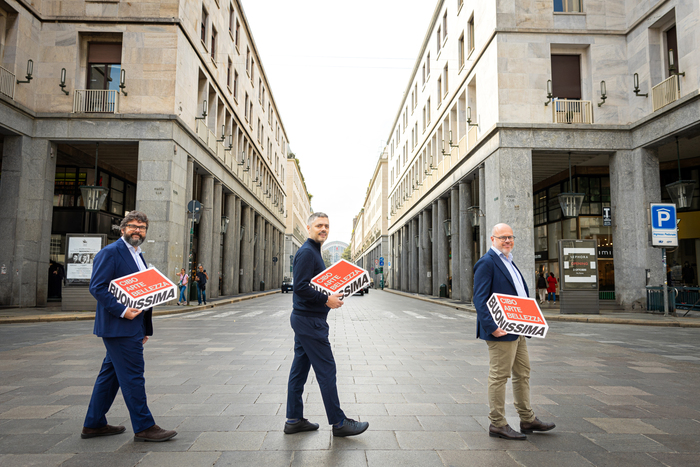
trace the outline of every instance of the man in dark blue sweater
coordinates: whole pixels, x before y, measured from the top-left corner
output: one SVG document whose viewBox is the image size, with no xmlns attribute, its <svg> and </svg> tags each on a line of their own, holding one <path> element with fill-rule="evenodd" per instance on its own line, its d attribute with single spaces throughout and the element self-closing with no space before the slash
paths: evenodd
<svg viewBox="0 0 700 467">
<path fill-rule="evenodd" d="M 328 310 L 339 308 L 343 305 L 341 293 L 326 295 L 310 287 L 310 281 L 325 269 L 320 246 L 327 240 L 329 229 L 329 220 L 326 214 L 318 212 L 311 215 L 307 222 L 308 240 L 298 249 L 293 262 L 293 309 L 290 320 L 294 333 L 294 359 L 289 374 L 287 404 L 287 419 L 284 429 L 286 434 L 317 430 L 320 426 L 303 418 L 303 390 L 311 367 L 313 367 L 321 392 L 329 424 L 333 424 L 333 435 L 342 437 L 357 435 L 364 432 L 368 427 L 368 422 L 358 422 L 346 417 L 340 406 L 336 382 L 336 366 L 329 339 L 329 327 L 327 319 Z"/>
</svg>

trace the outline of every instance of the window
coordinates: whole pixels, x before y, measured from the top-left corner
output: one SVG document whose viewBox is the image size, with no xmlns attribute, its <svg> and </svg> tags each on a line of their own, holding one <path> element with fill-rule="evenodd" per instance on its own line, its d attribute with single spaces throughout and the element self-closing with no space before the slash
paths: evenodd
<svg viewBox="0 0 700 467">
<path fill-rule="evenodd" d="M 437 82 L 437 90 L 438 102 L 438 106 L 441 104 L 442 100 L 442 95 L 443 97 L 442 90 L 442 77 L 438 77 Z"/>
<path fill-rule="evenodd" d="M 233 75 L 233 95 L 234 99 L 238 100 L 238 92 L 237 94 L 238 86 L 238 72 L 234 70 Z"/>
<path fill-rule="evenodd" d="M 251 83 L 254 83 L 254 79 L 255 63 L 253 58 L 251 58 L 251 72 L 250 70 Z M 253 85 L 254 87 L 254 84 Z"/>
<path fill-rule="evenodd" d="M 447 95 L 449 89 L 448 86 L 448 64 L 446 64 L 444 68 L 444 94 Z"/>
<path fill-rule="evenodd" d="M 87 88 L 98 90 L 119 90 L 119 84 L 121 68 L 121 55 L 122 43 L 88 43 L 88 77 Z"/>
<path fill-rule="evenodd" d="M 415 83 L 414 88 L 414 102 L 413 104 L 414 110 L 417 106 L 418 100 L 418 96 L 417 83 Z"/>
<path fill-rule="evenodd" d="M 458 12 L 460 11 L 463 6 L 464 2 L 464 0 L 457 0 Z"/>
<path fill-rule="evenodd" d="M 245 93 L 244 110 L 244 114 L 246 121 L 249 121 L 250 120 L 250 116 L 248 111 L 249 105 L 249 96 L 247 92 Z"/>
<path fill-rule="evenodd" d="M 250 77 L 250 65 L 249 67 L 250 61 L 250 50 L 248 46 L 246 49 L 246 72 Z"/>
<path fill-rule="evenodd" d="M 460 71 L 463 67 L 465 62 L 464 34 L 463 32 L 459 39 L 458 44 L 458 67 Z"/>
<path fill-rule="evenodd" d="M 474 50 L 475 46 L 475 26 L 474 17 L 473 14 L 468 23 L 468 40 L 469 38 L 468 49 L 469 53 L 470 53 Z"/>
<path fill-rule="evenodd" d="M 212 28 L 211 43 L 211 57 L 213 62 L 216 63 L 215 52 L 216 54 L 216 48 L 217 32 L 215 28 Z"/>
<path fill-rule="evenodd" d="M 262 104 L 264 110 L 265 102 L 265 90 L 263 86 L 262 89 Z"/>
<path fill-rule="evenodd" d="M 411 150 L 412 152 L 415 148 L 416 133 L 415 129 L 416 128 L 412 129 L 411 140 Z"/>
<path fill-rule="evenodd" d="M 439 53 L 441 49 L 441 43 L 442 45 L 441 36 L 441 27 L 442 26 L 438 27 L 436 34 L 436 42 L 437 52 Z"/>
<path fill-rule="evenodd" d="M 248 113 L 250 117 L 249 122 L 250 127 L 252 128 L 252 123 L 253 107 L 253 103 L 252 99 L 250 100 L 248 105 L 249 107 Z"/>
<path fill-rule="evenodd" d="M 426 81 L 426 66 L 427 65 L 423 64 L 422 71 L 422 85 L 425 85 Z"/>
<path fill-rule="evenodd" d="M 227 85 L 230 90 L 231 88 L 231 84 L 232 84 L 231 80 L 232 76 L 232 62 L 230 58 L 228 58 L 227 63 Z"/>
<path fill-rule="evenodd" d="M 415 91 L 413 91 L 411 97 L 411 111 L 413 114 L 413 112 L 415 108 Z"/>
<path fill-rule="evenodd" d="M 429 98 L 428 97 L 426 105 L 427 113 L 427 123 L 429 126 L 431 119 L 431 99 Z"/>
<path fill-rule="evenodd" d="M 447 37 L 448 32 L 447 25 L 447 11 L 445 11 L 443 18 L 443 39 L 444 41 Z"/>
<path fill-rule="evenodd" d="M 238 20 L 236 20 L 235 25 L 234 43 L 235 45 L 237 50 L 239 49 L 240 29 L 240 24 Z"/>
<path fill-rule="evenodd" d="M 414 125 L 413 136 L 414 134 L 414 143 L 413 141 L 414 149 L 416 145 L 417 147 L 418 137 L 418 125 L 417 121 Z"/>
<path fill-rule="evenodd" d="M 423 132 L 426 130 L 427 122 L 427 115 L 426 108 L 424 105 L 422 117 L 423 117 L 423 122 L 422 126 Z"/>
<path fill-rule="evenodd" d="M 203 7 L 202 10 L 201 23 L 200 28 L 201 26 L 201 40 L 202 44 L 206 47 L 207 33 L 208 18 L 208 14 L 207 10 Z"/>
<path fill-rule="evenodd" d="M 427 54 L 426 61 L 427 75 L 425 76 L 429 77 L 430 75 L 430 54 L 429 52 Z"/>
<path fill-rule="evenodd" d="M 574 12 L 582 12 L 582 0 L 554 0 L 554 12 L 565 12 L 569 13 Z"/>
<path fill-rule="evenodd" d="M 552 92 L 553 96 L 558 98 L 580 100 L 581 96 L 580 55 L 553 55 L 551 56 L 552 78 Z"/>
<path fill-rule="evenodd" d="M 235 17 L 233 4 L 230 4 L 229 21 L 229 32 L 233 37 L 234 31 Z"/>
<path fill-rule="evenodd" d="M 259 86 L 258 97 L 259 103 L 262 103 L 262 87 L 261 78 L 259 78 Z"/>
</svg>

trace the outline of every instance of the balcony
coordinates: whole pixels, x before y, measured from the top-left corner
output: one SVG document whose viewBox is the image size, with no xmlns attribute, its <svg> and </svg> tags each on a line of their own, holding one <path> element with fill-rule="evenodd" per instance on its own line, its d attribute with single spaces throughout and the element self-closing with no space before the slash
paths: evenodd
<svg viewBox="0 0 700 467">
<path fill-rule="evenodd" d="M 0 94 L 4 95 L 14 100 L 14 93 L 16 78 L 14 74 L 4 68 L 0 67 Z"/>
<path fill-rule="evenodd" d="M 75 90 L 74 94 L 73 113 L 118 113 L 118 105 L 119 93 L 115 90 Z"/>
<path fill-rule="evenodd" d="M 652 88 L 652 93 L 653 111 L 658 110 L 667 105 L 681 98 L 680 97 L 679 75 L 673 75 Z"/>
<path fill-rule="evenodd" d="M 591 101 L 575 100 L 566 100 L 554 99 L 552 107 L 553 113 L 553 122 L 556 123 L 579 124 L 593 124 L 592 108 Z"/>
</svg>

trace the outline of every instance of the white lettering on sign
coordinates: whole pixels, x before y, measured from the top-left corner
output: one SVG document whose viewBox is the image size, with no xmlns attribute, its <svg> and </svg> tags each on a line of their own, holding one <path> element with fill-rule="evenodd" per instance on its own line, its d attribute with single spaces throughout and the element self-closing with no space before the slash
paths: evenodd
<svg viewBox="0 0 700 467">
<path fill-rule="evenodd" d="M 664 209 L 659 209 L 658 211 L 657 209 L 658 220 L 658 224 L 661 225 L 665 222 L 670 220 L 670 213 L 668 210 Z"/>
</svg>

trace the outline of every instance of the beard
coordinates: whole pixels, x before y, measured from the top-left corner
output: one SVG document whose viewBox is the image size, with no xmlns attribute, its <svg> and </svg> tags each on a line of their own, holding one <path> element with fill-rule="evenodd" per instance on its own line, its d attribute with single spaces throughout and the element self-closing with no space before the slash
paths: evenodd
<svg viewBox="0 0 700 467">
<path fill-rule="evenodd" d="M 123 237 L 127 242 L 129 244 L 135 248 L 139 247 L 144 241 L 145 240 L 145 236 L 140 236 L 142 235 L 136 233 L 131 235 L 124 234 Z M 139 238 L 134 238 L 135 236 Z"/>
</svg>

